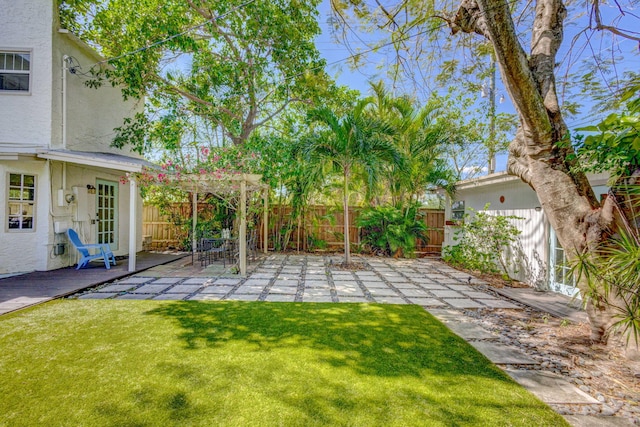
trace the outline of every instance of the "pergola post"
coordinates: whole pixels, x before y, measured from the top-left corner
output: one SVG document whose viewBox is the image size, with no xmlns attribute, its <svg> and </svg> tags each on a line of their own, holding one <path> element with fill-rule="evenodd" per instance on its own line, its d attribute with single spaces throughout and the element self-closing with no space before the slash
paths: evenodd
<svg viewBox="0 0 640 427">
<path fill-rule="evenodd" d="M 135 177 L 131 176 L 129 181 L 130 185 L 130 194 L 129 229 L 129 244 L 128 271 L 132 272 L 136 270 L 137 233 L 137 183 Z"/>
<path fill-rule="evenodd" d="M 246 177 L 244 173 L 240 182 L 240 214 L 239 247 L 239 258 L 240 274 L 245 277 L 247 273 L 247 243 L 246 239 L 247 223 L 247 217 L 246 212 L 247 208 L 246 203 L 246 195 L 247 191 L 246 184 Z"/>
<path fill-rule="evenodd" d="M 269 217 L 268 213 L 269 205 L 269 188 L 265 186 L 264 191 L 263 222 L 263 251 L 266 255 L 268 251 L 268 221 Z"/>
<path fill-rule="evenodd" d="M 198 206 L 197 199 L 198 195 L 197 186 L 195 186 L 192 195 L 192 264 L 196 261 L 195 257 L 197 246 L 197 238 L 196 234 L 197 224 L 197 212 Z"/>
</svg>

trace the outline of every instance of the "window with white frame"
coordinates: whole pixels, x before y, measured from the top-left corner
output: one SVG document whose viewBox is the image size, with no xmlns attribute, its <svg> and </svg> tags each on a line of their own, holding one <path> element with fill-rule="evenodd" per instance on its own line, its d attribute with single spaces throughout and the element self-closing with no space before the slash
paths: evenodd
<svg viewBox="0 0 640 427">
<path fill-rule="evenodd" d="M 0 51 L 0 92 L 29 92 L 30 88 L 31 56 L 30 52 L 12 51 Z"/>
<path fill-rule="evenodd" d="M 8 227 L 9 231 L 16 230 L 32 230 L 34 226 L 35 198 L 35 187 L 36 181 L 34 175 L 30 175 L 14 173 L 9 173 L 8 216 Z"/>
</svg>

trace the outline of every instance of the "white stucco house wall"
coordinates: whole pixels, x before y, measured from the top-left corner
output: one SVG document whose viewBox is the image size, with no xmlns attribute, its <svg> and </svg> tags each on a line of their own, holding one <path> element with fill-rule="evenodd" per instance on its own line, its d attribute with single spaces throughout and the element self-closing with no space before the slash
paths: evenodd
<svg viewBox="0 0 640 427">
<path fill-rule="evenodd" d="M 489 204 L 487 211 L 493 214 L 507 216 L 515 216 L 522 219 L 511 220 L 521 232 L 518 243 L 508 251 L 507 256 L 511 263 L 509 274 L 511 278 L 526 283 L 535 288 L 549 290 L 572 296 L 577 293 L 568 267 L 565 263 L 564 251 L 557 241 L 555 234 L 545 215 L 535 192 L 518 177 L 508 175 L 505 171 L 456 183 L 456 195 L 445 204 L 445 216 L 447 222 L 443 247 L 456 244 L 454 237 L 456 230 L 455 221 L 465 212 L 469 213 L 469 208 L 477 211 L 482 210 Z M 607 182 L 608 174 L 588 175 L 588 177 L 597 197 L 601 197 L 608 192 Z"/>
<path fill-rule="evenodd" d="M 65 229 L 74 228 L 85 243 L 109 243 L 116 255 L 135 254 L 141 247 L 141 199 L 135 182 L 121 183 L 121 178 L 129 172 L 141 171 L 148 163 L 135 153 L 110 147 L 115 128 L 122 125 L 125 117 L 132 116 L 143 108 L 143 100 L 123 100 L 119 89 L 107 84 L 98 89 L 89 88 L 85 84 L 87 77 L 73 71 L 78 64 L 84 72 L 102 59 L 95 51 L 59 25 L 56 3 L 39 0 L 0 0 L 0 97 L 0 275 L 39 270 L 49 270 L 72 265 L 77 262 L 77 253 L 67 240 Z M 135 255 L 129 261 L 130 270 L 135 267 Z"/>
</svg>

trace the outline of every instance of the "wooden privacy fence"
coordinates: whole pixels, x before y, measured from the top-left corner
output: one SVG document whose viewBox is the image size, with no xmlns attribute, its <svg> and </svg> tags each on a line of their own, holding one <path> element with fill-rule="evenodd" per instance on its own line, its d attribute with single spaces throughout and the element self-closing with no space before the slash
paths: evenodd
<svg viewBox="0 0 640 427">
<path fill-rule="evenodd" d="M 311 206 L 307 208 L 304 216 L 299 219 L 290 232 L 287 240 L 282 234 L 280 238 L 274 239 L 280 233 L 284 233 L 284 229 L 288 223 L 291 212 L 291 206 L 270 206 L 269 221 L 269 241 L 270 249 L 274 249 L 274 241 L 287 242 L 287 249 L 299 250 L 303 251 L 310 250 L 319 251 L 323 250 L 334 251 L 343 250 L 343 213 L 341 208 L 322 206 Z M 189 226 L 177 226 L 171 223 L 170 218 L 162 215 L 156 206 L 144 206 L 143 213 L 143 234 L 147 243 L 146 247 L 153 249 L 175 248 L 180 246 L 188 237 Z M 428 228 L 427 234 L 428 240 L 427 245 L 420 243 L 417 248 L 417 255 L 439 255 L 444 239 L 444 211 L 422 208 L 420 211 Z M 349 232 L 352 250 L 356 251 L 361 242 L 360 235 L 360 230 L 355 224 L 361 208 L 357 207 L 349 207 L 350 228 Z M 184 218 L 190 218 L 191 205 L 187 203 L 171 208 L 174 212 L 179 213 Z M 207 218 L 208 207 L 204 204 L 199 206 L 199 218 Z M 262 225 L 258 224 L 259 234 L 259 247 L 262 247 Z"/>
</svg>

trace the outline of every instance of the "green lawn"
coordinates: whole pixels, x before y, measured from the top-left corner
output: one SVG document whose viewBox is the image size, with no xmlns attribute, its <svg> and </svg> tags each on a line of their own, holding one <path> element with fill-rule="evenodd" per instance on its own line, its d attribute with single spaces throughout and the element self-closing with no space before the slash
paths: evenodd
<svg viewBox="0 0 640 427">
<path fill-rule="evenodd" d="M 0 425 L 5 426 L 166 426 L 170 425 L 243 426 L 259 425 L 440 426 L 476 425 L 499 426 L 565 426 L 563 420 L 418 306 L 362 304 L 263 303 L 174 301 L 106 301 L 68 300 L 58 301 L 0 318 Z"/>
</svg>

